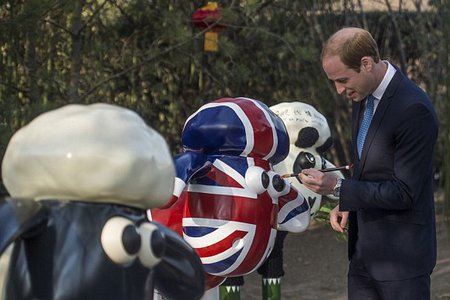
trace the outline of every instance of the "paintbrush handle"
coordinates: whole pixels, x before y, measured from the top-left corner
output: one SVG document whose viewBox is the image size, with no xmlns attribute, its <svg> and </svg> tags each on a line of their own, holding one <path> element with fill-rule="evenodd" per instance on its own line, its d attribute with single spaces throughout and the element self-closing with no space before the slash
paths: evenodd
<svg viewBox="0 0 450 300">
<path fill-rule="evenodd" d="M 324 173 L 329 172 L 343 170 L 348 170 L 352 168 L 352 164 L 349 165 L 338 167 L 329 168 L 318 170 Z M 280 177 L 285 178 L 295 177 L 299 175 L 300 173 L 292 173 L 288 174 L 285 174 Z"/>
</svg>

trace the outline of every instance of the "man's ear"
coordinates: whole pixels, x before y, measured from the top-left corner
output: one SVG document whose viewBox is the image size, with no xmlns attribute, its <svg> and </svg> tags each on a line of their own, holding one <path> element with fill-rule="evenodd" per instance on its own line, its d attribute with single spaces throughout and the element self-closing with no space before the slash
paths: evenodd
<svg viewBox="0 0 450 300">
<path fill-rule="evenodd" d="M 370 72 L 372 70 L 373 66 L 373 59 L 369 56 L 365 56 L 361 58 L 361 70 L 368 72 Z"/>
</svg>

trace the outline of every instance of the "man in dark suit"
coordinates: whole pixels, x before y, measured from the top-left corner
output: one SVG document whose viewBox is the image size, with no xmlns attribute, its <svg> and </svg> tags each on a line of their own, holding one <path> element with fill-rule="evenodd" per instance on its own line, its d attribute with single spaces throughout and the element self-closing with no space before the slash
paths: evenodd
<svg viewBox="0 0 450 300">
<path fill-rule="evenodd" d="M 324 46 L 322 53 L 322 66 L 328 78 L 334 82 L 337 92 L 352 99 L 352 157 L 354 166 L 352 178 L 340 180 L 325 173 L 311 169 L 303 170 L 299 178 L 309 189 L 322 194 L 333 194 L 339 197 L 339 204 L 330 214 L 330 224 L 337 232 L 345 232 L 348 220 L 348 245 L 349 249 L 348 296 L 350 300 L 381 299 L 385 300 L 418 299 L 430 299 L 430 275 L 436 263 L 436 238 L 432 168 L 435 144 L 438 132 L 438 121 L 433 107 L 427 95 L 415 84 L 403 75 L 400 70 L 388 62 L 380 59 L 377 45 L 368 31 L 358 28 L 344 28 L 332 35 Z"/>
</svg>

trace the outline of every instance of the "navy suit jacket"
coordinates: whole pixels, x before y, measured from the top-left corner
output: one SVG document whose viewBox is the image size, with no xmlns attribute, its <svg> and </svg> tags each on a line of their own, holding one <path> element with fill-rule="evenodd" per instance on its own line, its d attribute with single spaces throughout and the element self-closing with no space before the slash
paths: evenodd
<svg viewBox="0 0 450 300">
<path fill-rule="evenodd" d="M 397 69 L 376 110 L 369 129 L 360 160 L 357 155 L 356 142 L 352 147 L 354 168 L 352 178 L 343 181 L 340 198 L 340 211 L 349 211 L 349 260 L 354 255 L 356 248 L 370 275 L 377 280 L 398 280 L 410 278 L 432 272 L 436 262 L 436 235 L 433 184 L 433 166 L 434 149 L 438 131 L 438 121 L 433 107 L 427 95 Z M 364 109 L 363 102 L 354 102 L 352 116 L 352 140 L 356 141 L 360 118 Z"/>
</svg>

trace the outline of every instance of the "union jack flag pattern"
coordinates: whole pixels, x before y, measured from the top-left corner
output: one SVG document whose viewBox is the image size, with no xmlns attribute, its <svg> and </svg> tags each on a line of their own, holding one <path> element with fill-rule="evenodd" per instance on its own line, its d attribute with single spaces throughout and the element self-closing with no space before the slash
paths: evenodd
<svg viewBox="0 0 450 300">
<path fill-rule="evenodd" d="M 186 121 L 182 135 L 184 152 L 175 158 L 177 177 L 172 201 L 162 209 L 151 209 L 148 217 L 175 230 L 194 248 L 201 259 L 208 278 L 208 289 L 217 286 L 225 277 L 245 275 L 257 269 L 271 252 L 277 230 L 286 230 L 296 232 L 304 231 L 309 223 L 309 207 L 303 196 L 272 171 L 272 165 L 281 161 L 287 156 L 289 148 L 289 137 L 282 121 L 261 102 L 247 98 L 223 98 L 204 105 Z"/>
</svg>

